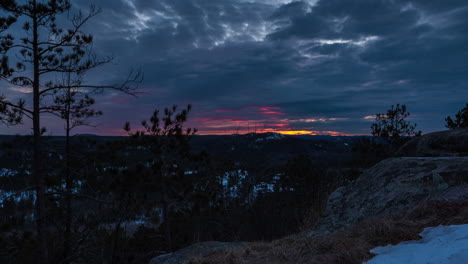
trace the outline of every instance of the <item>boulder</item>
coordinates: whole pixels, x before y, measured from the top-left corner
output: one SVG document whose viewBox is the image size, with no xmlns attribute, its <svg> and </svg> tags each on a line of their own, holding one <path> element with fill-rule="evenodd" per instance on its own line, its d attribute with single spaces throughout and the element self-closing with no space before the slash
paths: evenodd
<svg viewBox="0 0 468 264">
<path fill-rule="evenodd" d="M 468 157 L 437 157 L 415 158 L 407 157 L 387 159 L 367 170 L 354 182 L 346 186 L 338 188 L 329 198 L 325 214 L 319 221 L 315 230 L 307 234 L 314 236 L 329 233 L 346 227 L 362 220 L 385 216 L 400 216 L 421 202 L 433 200 L 443 201 L 468 202 Z"/>
<path fill-rule="evenodd" d="M 399 156 L 424 157 L 454 156 L 468 156 L 468 128 L 464 128 L 462 129 L 456 129 L 431 133 L 412 139 L 399 150 Z"/>
</svg>

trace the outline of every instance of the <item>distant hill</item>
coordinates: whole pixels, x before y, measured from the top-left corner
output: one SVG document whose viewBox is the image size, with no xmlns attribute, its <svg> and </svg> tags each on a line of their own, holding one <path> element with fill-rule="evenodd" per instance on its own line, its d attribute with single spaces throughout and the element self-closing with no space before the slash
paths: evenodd
<svg viewBox="0 0 468 264">
<path fill-rule="evenodd" d="M 101 137 L 99 135 L 93 134 L 78 134 L 73 136 L 86 137 Z"/>
<path fill-rule="evenodd" d="M 284 165 L 290 159 L 298 155 L 306 155 L 317 161 L 324 165 L 331 164 L 335 167 L 339 166 L 337 162 L 343 162 L 349 160 L 352 155 L 352 149 L 353 143 L 361 137 L 352 137 L 342 136 L 338 137 L 326 136 L 296 136 L 284 135 L 276 133 L 252 133 L 241 135 L 197 135 L 192 138 L 191 143 L 193 152 L 198 153 L 204 151 L 210 155 L 219 158 L 234 161 L 254 171 L 258 168 L 267 168 Z M 120 136 L 99 136 L 92 134 L 80 134 L 74 139 L 91 139 L 99 144 L 115 140 L 121 140 L 127 138 Z M 52 136 L 47 138 L 48 142 L 52 143 L 59 146 L 65 143 L 65 136 Z M 0 142 L 13 141 L 15 136 L 0 135 Z"/>
</svg>

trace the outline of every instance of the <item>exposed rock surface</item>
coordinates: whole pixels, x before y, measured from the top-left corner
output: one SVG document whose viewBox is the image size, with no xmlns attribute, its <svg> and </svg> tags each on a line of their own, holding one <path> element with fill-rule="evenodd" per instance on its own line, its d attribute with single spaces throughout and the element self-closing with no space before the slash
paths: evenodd
<svg viewBox="0 0 468 264">
<path fill-rule="evenodd" d="M 204 242 L 196 244 L 180 250 L 176 252 L 163 255 L 157 257 L 151 260 L 149 264 L 187 264 L 190 258 L 204 257 L 214 253 L 218 251 L 224 251 L 222 250 L 232 249 L 243 246 L 249 244 L 244 242 L 217 242 L 211 241 L 209 242 Z"/>
<path fill-rule="evenodd" d="M 412 139 L 399 150 L 399 156 L 407 156 L 418 157 L 416 156 L 427 157 L 452 156 L 468 156 L 468 127 L 463 129 L 458 129 L 436 132 L 424 135 L 424 136 Z"/>
<path fill-rule="evenodd" d="M 329 198 L 325 216 L 318 222 L 316 230 L 309 235 L 319 235 L 338 230 L 362 220 L 384 215 L 401 215 L 424 200 L 438 200 L 464 202 L 468 202 L 468 157 L 433 157 L 431 158 L 394 158 L 385 160 L 364 172 L 354 183 L 337 189 Z"/>
</svg>

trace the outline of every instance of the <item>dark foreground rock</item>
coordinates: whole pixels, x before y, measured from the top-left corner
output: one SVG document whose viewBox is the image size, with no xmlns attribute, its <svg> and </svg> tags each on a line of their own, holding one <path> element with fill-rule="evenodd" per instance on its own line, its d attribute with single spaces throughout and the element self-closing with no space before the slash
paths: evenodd
<svg viewBox="0 0 468 264">
<path fill-rule="evenodd" d="M 468 128 L 463 129 L 457 129 L 430 133 L 420 137 L 412 139 L 399 150 L 399 156 L 424 157 L 460 156 L 468 156 Z"/>
<path fill-rule="evenodd" d="M 163 255 L 157 257 L 151 260 L 149 264 L 187 264 L 191 258 L 199 258 L 207 256 L 216 252 L 230 249 L 234 249 L 249 244 L 244 242 L 217 242 L 211 241 L 209 242 L 204 242 L 196 244 L 180 250 L 176 252 Z"/>
<path fill-rule="evenodd" d="M 385 160 L 364 172 L 354 183 L 337 189 L 329 198 L 326 212 L 323 218 L 318 221 L 317 228 L 308 235 L 321 235 L 341 229 L 357 222 L 375 217 L 402 215 L 423 201 L 443 201 L 468 202 L 468 157 L 437 157 L 435 158 L 395 158 Z"/>
</svg>

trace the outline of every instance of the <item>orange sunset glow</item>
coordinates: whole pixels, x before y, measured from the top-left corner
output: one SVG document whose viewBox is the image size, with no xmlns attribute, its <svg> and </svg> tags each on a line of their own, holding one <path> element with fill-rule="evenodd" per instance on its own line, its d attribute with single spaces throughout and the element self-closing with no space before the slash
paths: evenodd
<svg viewBox="0 0 468 264">
<path fill-rule="evenodd" d="M 272 132 L 287 135 L 321 135 L 340 136 L 353 135 L 342 131 L 338 131 L 331 129 L 326 129 L 328 125 L 343 121 L 347 121 L 349 118 L 338 118 L 340 117 L 330 118 L 318 117 L 288 118 L 289 114 L 283 108 L 276 106 L 252 106 L 239 109 L 217 109 L 210 116 L 196 117 L 188 122 L 199 129 L 198 135 L 225 135 L 234 134 L 263 133 Z"/>
</svg>

